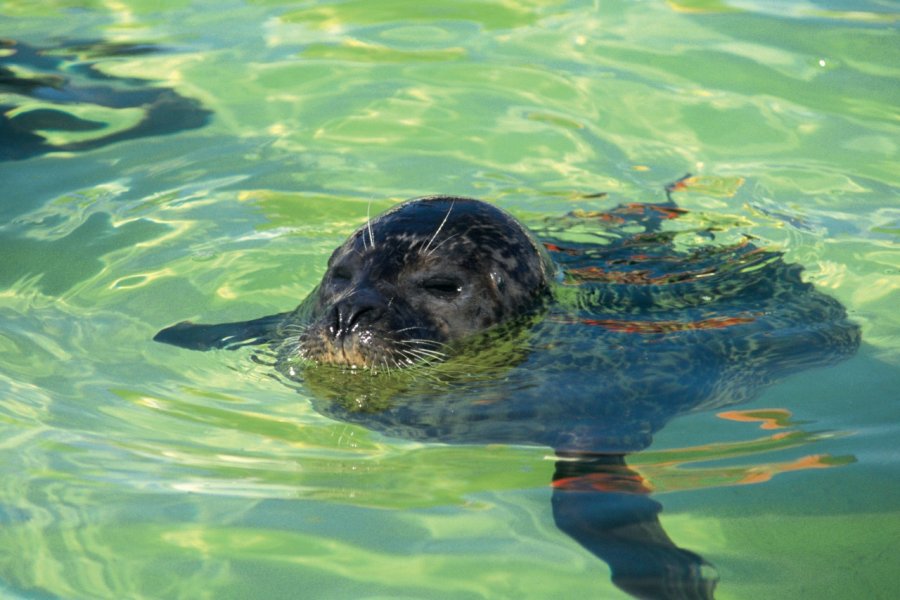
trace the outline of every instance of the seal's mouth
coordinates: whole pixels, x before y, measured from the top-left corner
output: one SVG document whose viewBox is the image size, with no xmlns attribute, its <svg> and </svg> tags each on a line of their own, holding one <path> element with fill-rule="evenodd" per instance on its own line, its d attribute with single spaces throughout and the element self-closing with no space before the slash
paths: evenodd
<svg viewBox="0 0 900 600">
<path fill-rule="evenodd" d="M 349 339 L 345 337 L 334 339 L 323 336 L 320 344 L 313 346 L 309 344 L 302 345 L 299 349 L 301 356 L 316 363 L 327 364 L 354 369 L 373 369 L 377 364 L 379 356 L 371 356 L 372 352 L 364 352 L 363 344 L 354 336 Z"/>
<path fill-rule="evenodd" d="M 309 366 L 327 365 L 354 371 L 366 371 L 374 375 L 391 373 L 417 366 L 443 361 L 449 356 L 442 343 L 431 339 L 402 337 L 403 330 L 390 335 L 386 332 L 363 329 L 335 335 L 326 327 L 313 325 L 298 335 L 286 339 L 279 350 L 280 360 Z"/>
</svg>

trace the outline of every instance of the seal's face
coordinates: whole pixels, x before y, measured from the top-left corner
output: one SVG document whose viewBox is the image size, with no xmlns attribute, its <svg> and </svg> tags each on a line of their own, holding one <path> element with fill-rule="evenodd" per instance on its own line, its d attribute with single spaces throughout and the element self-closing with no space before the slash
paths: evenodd
<svg viewBox="0 0 900 600">
<path fill-rule="evenodd" d="M 389 370 L 427 360 L 440 359 L 446 355 L 446 345 L 532 311 L 549 294 L 550 261 L 523 226 L 501 210 L 477 200 L 451 197 L 431 197 L 409 201 L 360 228 L 331 255 L 326 273 L 316 291 L 292 314 L 284 327 L 285 343 L 281 350 L 310 361 L 376 370 Z"/>
</svg>

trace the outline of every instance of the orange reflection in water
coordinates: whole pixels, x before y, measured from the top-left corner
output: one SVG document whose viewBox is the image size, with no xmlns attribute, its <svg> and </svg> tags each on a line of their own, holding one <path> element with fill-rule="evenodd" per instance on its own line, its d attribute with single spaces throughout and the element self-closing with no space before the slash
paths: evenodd
<svg viewBox="0 0 900 600">
<path fill-rule="evenodd" d="M 708 444 L 686 448 L 646 452 L 632 456 L 629 462 L 632 470 L 639 472 L 642 479 L 641 487 L 654 492 L 676 491 L 726 486 L 755 484 L 770 481 L 775 475 L 793 471 L 836 467 L 854 463 L 856 459 L 853 455 L 837 456 L 822 453 L 810 454 L 793 460 L 760 462 L 753 464 L 704 467 L 690 466 L 694 463 L 719 461 L 739 457 L 748 457 L 795 448 L 835 437 L 837 433 L 824 431 L 811 432 L 798 429 L 788 430 L 804 423 L 791 421 L 791 412 L 785 409 L 762 409 L 756 410 L 722 412 L 716 416 L 740 423 L 759 423 L 760 430 L 778 430 L 769 436 L 746 441 Z"/>
<path fill-rule="evenodd" d="M 795 425 L 803 424 L 803 422 L 791 422 L 792 413 L 784 409 L 757 409 L 759 410 L 735 411 L 727 411 L 718 413 L 718 417 L 739 422 L 760 422 L 760 429 L 779 429 L 788 427 Z"/>
</svg>

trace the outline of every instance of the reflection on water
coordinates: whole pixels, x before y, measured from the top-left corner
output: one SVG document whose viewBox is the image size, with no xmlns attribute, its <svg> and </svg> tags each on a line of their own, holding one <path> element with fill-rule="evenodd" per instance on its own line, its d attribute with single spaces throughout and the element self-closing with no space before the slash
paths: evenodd
<svg viewBox="0 0 900 600">
<path fill-rule="evenodd" d="M 183 97 L 169 88 L 149 86 L 147 80 L 108 76 L 94 67 L 94 61 L 164 51 L 149 45 L 94 42 L 39 48 L 20 42 L 0 40 L 0 92 L 16 99 L 18 104 L 0 104 L 0 160 L 22 160 L 45 153 L 84 151 L 131 139 L 169 134 L 200 127 L 207 123 L 212 114 L 195 100 Z"/>
<path fill-rule="evenodd" d="M 790 411 L 783 409 L 756 410 L 727 411 L 718 414 L 720 418 L 742 422 L 762 422 L 761 429 L 772 429 L 793 428 L 788 431 L 780 431 L 769 436 L 749 441 L 708 444 L 696 447 L 676 449 L 663 452 L 645 452 L 638 457 L 639 469 L 654 491 L 674 491 L 716 486 L 741 485 L 763 483 L 779 474 L 800 470 L 837 467 L 852 464 L 856 459 L 851 456 L 834 456 L 827 454 L 811 454 L 786 462 L 755 462 L 751 465 L 714 467 L 709 466 L 686 468 L 690 464 L 733 458 L 742 458 L 802 446 L 833 438 L 838 434 L 831 432 L 809 432 L 799 428 L 802 423 L 793 423 L 790 419 Z"/>
</svg>

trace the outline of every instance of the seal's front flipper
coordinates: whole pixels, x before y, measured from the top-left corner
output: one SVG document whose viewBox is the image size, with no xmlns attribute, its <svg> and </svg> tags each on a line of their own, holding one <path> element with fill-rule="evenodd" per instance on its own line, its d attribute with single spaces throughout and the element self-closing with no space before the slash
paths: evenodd
<svg viewBox="0 0 900 600">
<path fill-rule="evenodd" d="M 173 325 L 158 332 L 152 340 L 192 350 L 233 349 L 248 345 L 263 344 L 272 340 L 279 324 L 289 313 L 280 313 L 248 321 L 208 325 L 202 324 L 196 324 L 186 321 Z"/>
<path fill-rule="evenodd" d="M 662 506 L 650 497 L 639 473 L 630 469 L 620 455 L 589 455 L 581 456 L 561 453 L 554 476 L 552 502 L 554 520 L 560 529 L 609 565 L 613 583 L 634 598 L 661 600 L 713 600 L 718 577 L 713 566 L 697 554 L 677 546 L 665 532 L 658 518 Z"/>
</svg>

